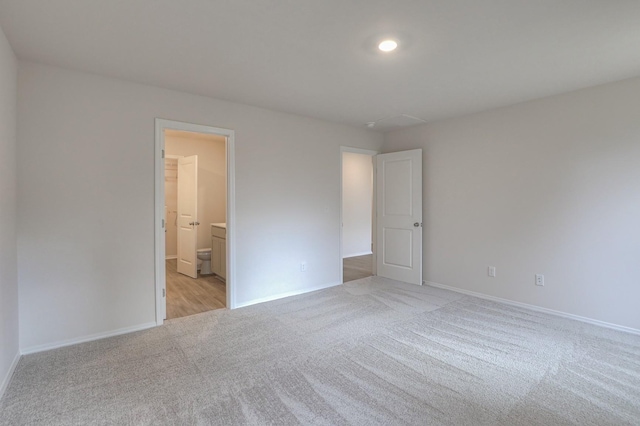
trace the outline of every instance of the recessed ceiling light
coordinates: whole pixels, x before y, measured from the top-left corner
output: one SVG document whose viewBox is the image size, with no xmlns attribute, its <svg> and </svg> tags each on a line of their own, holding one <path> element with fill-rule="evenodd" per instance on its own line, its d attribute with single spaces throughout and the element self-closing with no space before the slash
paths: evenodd
<svg viewBox="0 0 640 426">
<path fill-rule="evenodd" d="M 378 46 L 379 49 L 384 52 L 389 52 L 395 50 L 397 47 L 397 42 L 389 39 L 390 40 L 385 40 L 381 42 Z"/>
</svg>

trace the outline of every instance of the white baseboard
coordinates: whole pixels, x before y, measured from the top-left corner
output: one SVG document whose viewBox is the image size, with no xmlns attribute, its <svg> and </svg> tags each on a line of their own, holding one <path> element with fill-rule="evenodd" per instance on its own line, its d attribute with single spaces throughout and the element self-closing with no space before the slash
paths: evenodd
<svg viewBox="0 0 640 426">
<path fill-rule="evenodd" d="M 360 256 L 369 255 L 373 254 L 372 251 L 366 251 L 362 252 L 356 253 L 343 254 L 343 259 Z"/>
<path fill-rule="evenodd" d="M 327 284 L 313 288 L 309 289 L 299 290 L 294 291 L 280 294 L 263 298 L 255 299 L 245 302 L 237 304 L 234 309 L 250 306 L 256 304 L 267 302 L 284 298 L 307 293 L 324 289 L 336 286 L 342 284 L 341 282 Z"/>
<path fill-rule="evenodd" d="M 71 339 L 50 343 L 28 347 L 21 350 L 21 355 L 26 355 L 77 344 L 101 339 L 139 331 L 155 327 L 157 326 L 155 321 L 131 327 L 127 327 L 106 332 L 89 335 L 77 338 Z"/>
<path fill-rule="evenodd" d="M 623 326 L 573 314 L 524 303 L 476 292 L 434 282 L 426 281 L 425 284 L 430 286 L 452 291 L 459 293 L 506 304 L 553 315 L 599 326 L 633 334 L 640 335 L 640 330 L 634 328 Z"/>
<path fill-rule="evenodd" d="M 177 255 L 168 255 L 170 256 L 166 256 L 165 259 L 166 260 L 168 260 L 177 259 Z"/>
<path fill-rule="evenodd" d="M 0 399 L 2 399 L 7 388 L 14 373 L 21 356 L 19 352 L 17 352 L 7 372 L 0 385 Z"/>
</svg>

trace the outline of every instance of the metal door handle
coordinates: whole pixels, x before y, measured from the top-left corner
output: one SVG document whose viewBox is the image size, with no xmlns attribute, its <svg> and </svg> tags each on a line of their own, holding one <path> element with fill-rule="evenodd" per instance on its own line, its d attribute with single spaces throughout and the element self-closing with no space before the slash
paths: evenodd
<svg viewBox="0 0 640 426">
<path fill-rule="evenodd" d="M 421 225 L 421 224 L 417 222 L 412 226 L 416 227 L 420 227 Z"/>
<path fill-rule="evenodd" d="M 196 225 L 196 226 L 200 224 L 199 222 L 191 222 L 188 224 L 192 226 Z"/>
</svg>

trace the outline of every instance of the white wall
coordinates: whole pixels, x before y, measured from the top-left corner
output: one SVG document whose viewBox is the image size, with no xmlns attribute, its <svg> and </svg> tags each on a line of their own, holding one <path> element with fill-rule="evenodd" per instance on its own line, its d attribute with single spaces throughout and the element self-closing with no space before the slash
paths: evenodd
<svg viewBox="0 0 640 426">
<path fill-rule="evenodd" d="M 0 27 L 0 398 L 2 396 L 18 357 L 18 290 L 17 267 L 16 223 L 17 200 L 16 195 L 16 157 L 17 83 L 17 61 L 4 33 Z"/>
<path fill-rule="evenodd" d="M 166 131 L 165 140 L 165 154 L 183 156 L 198 155 L 198 209 L 197 218 L 200 223 L 197 232 L 197 249 L 211 248 L 211 232 L 210 223 L 226 223 L 226 141 L 224 137 L 216 135 L 200 135 L 187 132 L 171 131 Z"/>
<path fill-rule="evenodd" d="M 343 152 L 342 162 L 343 170 L 343 187 L 342 191 L 343 205 L 343 258 L 371 254 L 372 234 L 373 173 L 372 156 L 364 154 L 349 152 Z"/>
<path fill-rule="evenodd" d="M 416 148 L 424 149 L 424 275 L 426 280 L 628 327 L 640 329 L 640 127 L 640 77 L 457 119 L 449 120 L 393 132 L 385 136 L 384 152 Z M 545 274 L 545 287 L 533 285 L 535 273 Z M 486 277 L 488 265 L 497 266 L 497 278 Z"/>
<path fill-rule="evenodd" d="M 183 93 L 25 62 L 19 62 L 18 125 L 18 262 L 20 293 L 21 349 L 32 350 L 84 337 L 149 324 L 155 320 L 154 278 L 154 121 L 156 117 L 233 129 L 236 137 L 236 226 L 237 259 L 236 298 L 238 305 L 289 292 L 304 291 L 339 283 L 340 169 L 340 145 L 376 150 L 381 147 L 383 136 L 361 129 Z M 300 272 L 301 261 L 307 261 L 308 272 Z"/>
</svg>

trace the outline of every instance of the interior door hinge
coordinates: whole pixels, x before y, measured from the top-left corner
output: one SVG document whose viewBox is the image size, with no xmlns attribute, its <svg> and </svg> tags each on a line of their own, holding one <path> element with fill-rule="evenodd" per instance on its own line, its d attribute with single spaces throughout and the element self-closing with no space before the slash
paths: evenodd
<svg viewBox="0 0 640 426">
<path fill-rule="evenodd" d="M 162 296 L 165 297 L 166 297 L 166 292 L 164 287 L 162 290 Z"/>
<path fill-rule="evenodd" d="M 165 156 L 165 151 L 163 148 L 162 153 L 162 157 L 164 160 Z"/>
<path fill-rule="evenodd" d="M 162 228 L 165 228 L 165 221 L 166 220 L 162 219 Z"/>
</svg>

